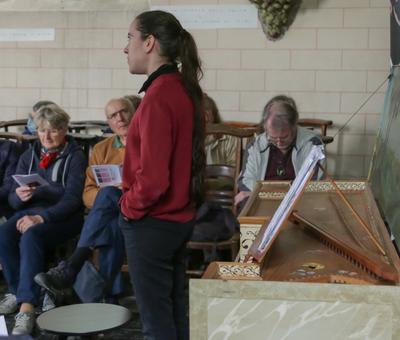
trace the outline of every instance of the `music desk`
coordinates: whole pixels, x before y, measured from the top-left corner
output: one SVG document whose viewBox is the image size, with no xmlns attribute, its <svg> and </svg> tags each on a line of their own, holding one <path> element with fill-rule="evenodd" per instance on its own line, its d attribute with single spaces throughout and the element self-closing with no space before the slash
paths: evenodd
<svg viewBox="0 0 400 340">
<path fill-rule="evenodd" d="M 37 324 L 41 330 L 47 332 L 59 335 L 61 339 L 70 336 L 91 336 L 117 328 L 129 321 L 131 317 L 130 311 L 126 308 L 118 305 L 101 303 L 83 303 L 59 307 L 51 310 L 40 315 L 37 319 Z"/>
</svg>

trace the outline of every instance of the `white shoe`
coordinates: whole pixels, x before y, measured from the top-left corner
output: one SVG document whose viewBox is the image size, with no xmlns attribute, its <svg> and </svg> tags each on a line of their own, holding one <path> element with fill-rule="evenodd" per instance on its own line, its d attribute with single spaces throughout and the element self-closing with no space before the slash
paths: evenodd
<svg viewBox="0 0 400 340">
<path fill-rule="evenodd" d="M 15 295 L 11 294 L 5 294 L 4 298 L 0 301 L 0 314 L 4 315 L 5 314 L 10 314 L 15 313 L 18 309 L 18 305 L 17 300 Z"/>
<path fill-rule="evenodd" d="M 19 312 L 15 317 L 15 325 L 12 331 L 12 335 L 28 335 L 32 333 L 35 325 L 35 313 L 33 312 Z"/>
</svg>

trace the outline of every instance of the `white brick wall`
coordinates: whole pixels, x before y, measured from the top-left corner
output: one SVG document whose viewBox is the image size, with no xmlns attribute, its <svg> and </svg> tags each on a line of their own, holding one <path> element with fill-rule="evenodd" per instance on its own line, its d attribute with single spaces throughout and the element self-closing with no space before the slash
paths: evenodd
<svg viewBox="0 0 400 340">
<path fill-rule="evenodd" d="M 302 117 L 333 119 L 335 125 L 329 133 L 334 134 L 385 79 L 389 69 L 389 0 L 303 0 L 303 4 L 293 25 L 281 41 L 272 42 L 266 39 L 261 27 L 249 29 L 211 29 L 191 31 L 196 40 L 203 61 L 204 75 L 201 85 L 216 101 L 224 119 L 258 122 L 261 111 L 267 100 L 279 93 L 289 94 L 296 100 Z M 146 77 L 129 75 L 123 49 L 127 41 L 127 29 L 136 12 L 131 7 L 118 8 L 132 2 L 119 0 L 111 8 L 104 2 L 98 2 L 99 8 L 93 7 L 94 1 L 86 8 L 76 8 L 72 11 L 56 10 L 60 1 L 43 1 L 47 10 L 38 10 L 0 11 L 0 28 L 55 28 L 55 42 L 0 42 L 0 121 L 25 117 L 31 106 L 39 99 L 49 99 L 61 103 L 74 119 L 103 119 L 103 105 L 109 98 L 137 92 Z M 385 84 L 328 147 L 328 168 L 337 178 L 366 177 L 384 99 Z M 206 4 L 249 4 L 248 0 L 150 0 L 149 5 Z"/>
</svg>

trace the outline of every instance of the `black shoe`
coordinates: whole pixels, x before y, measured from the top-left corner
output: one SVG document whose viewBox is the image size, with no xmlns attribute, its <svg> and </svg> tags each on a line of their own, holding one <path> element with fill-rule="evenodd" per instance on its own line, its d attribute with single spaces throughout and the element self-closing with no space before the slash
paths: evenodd
<svg viewBox="0 0 400 340">
<path fill-rule="evenodd" d="M 40 273 L 35 276 L 34 280 L 37 284 L 45 289 L 49 294 L 51 298 L 57 306 L 61 305 L 65 297 L 65 290 L 72 287 L 75 279 L 75 276 L 70 268 L 66 262 L 62 260 L 57 267 L 52 268 L 46 273 Z"/>
</svg>

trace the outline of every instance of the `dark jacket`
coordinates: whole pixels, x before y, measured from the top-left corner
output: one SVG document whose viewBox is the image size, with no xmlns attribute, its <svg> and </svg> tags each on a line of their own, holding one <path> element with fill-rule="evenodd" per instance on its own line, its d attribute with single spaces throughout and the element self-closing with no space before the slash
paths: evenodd
<svg viewBox="0 0 400 340">
<path fill-rule="evenodd" d="M 9 216 L 12 212 L 12 210 L 8 203 L 8 196 L 14 182 L 12 176 L 15 172 L 16 167 L 18 162 L 18 158 L 22 151 L 21 146 L 17 143 L 5 140 L 0 140 L 0 216 Z"/>
<path fill-rule="evenodd" d="M 18 185 L 14 183 L 8 198 L 11 206 L 16 210 L 29 210 L 29 214 L 38 214 L 47 222 L 53 222 L 65 220 L 71 217 L 72 214 L 80 214 L 83 212 L 82 195 L 85 178 L 85 171 L 87 164 L 85 156 L 81 148 L 69 135 L 67 138 L 68 143 L 63 153 L 46 169 L 40 169 L 39 165 L 41 145 L 39 141 L 36 141 L 31 149 L 25 151 L 22 155 L 18 163 L 16 174 L 30 174 L 37 173 L 44 178 L 51 185 L 42 186 L 38 187 L 29 201 L 25 202 L 20 200 L 15 191 Z"/>
</svg>

